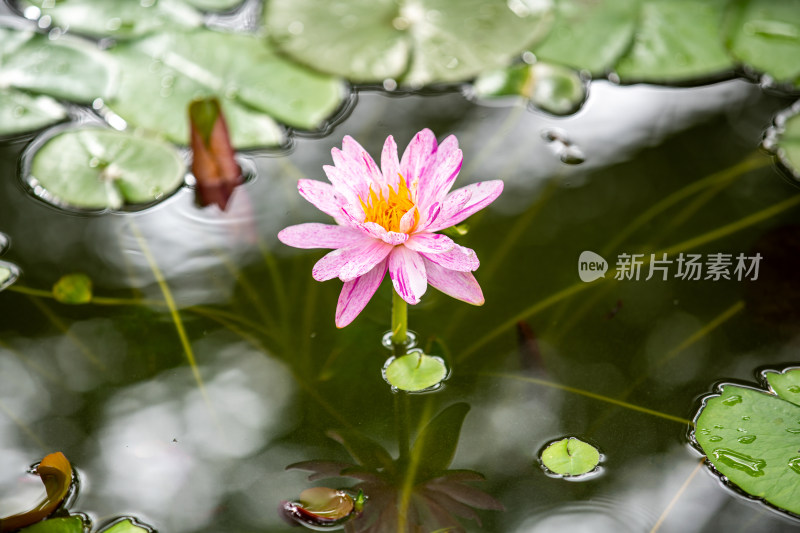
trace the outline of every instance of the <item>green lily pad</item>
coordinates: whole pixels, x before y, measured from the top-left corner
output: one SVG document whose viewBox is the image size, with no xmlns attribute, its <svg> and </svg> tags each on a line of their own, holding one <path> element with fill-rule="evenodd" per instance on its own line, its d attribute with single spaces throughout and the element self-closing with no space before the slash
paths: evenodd
<svg viewBox="0 0 800 533">
<path fill-rule="evenodd" d="M 737 58 L 757 71 L 764 72 L 780 82 L 789 82 L 800 88 L 800 0 L 736 0 L 731 2 L 725 22 L 726 43 L 731 53 Z"/>
<path fill-rule="evenodd" d="M 586 99 L 586 83 L 576 71 L 567 67 L 542 62 L 538 62 L 532 65 L 522 64 L 499 70 L 488 71 L 477 78 L 474 84 L 474 94 L 480 98 L 488 99 L 506 96 L 521 96 L 534 107 L 555 115 L 568 115 L 578 110 Z"/>
<path fill-rule="evenodd" d="M 579 70 L 587 70 L 593 75 L 602 75 L 609 71 L 630 46 L 637 25 L 640 0 L 607 0 L 600 2 L 593 0 L 560 0 L 557 5 L 556 19 L 552 29 L 544 41 L 532 49 L 538 59 L 563 64 Z"/>
<path fill-rule="evenodd" d="M 800 180 L 800 106 L 796 106 L 785 113 L 781 113 L 776 121 L 776 126 L 771 133 L 776 136 L 770 139 L 772 146 L 768 147 L 775 151 L 777 156 L 783 165 L 796 179 Z"/>
<path fill-rule="evenodd" d="M 80 516 L 72 516 L 64 518 L 53 518 L 36 523 L 19 531 L 19 533 L 84 533 L 84 522 Z"/>
<path fill-rule="evenodd" d="M 630 49 L 620 60 L 616 66 L 616 71 L 622 81 L 676 82 L 719 75 L 732 70 L 734 62 L 727 52 L 720 29 L 727 0 L 708 0 L 701 2 L 690 0 L 644 0 L 641 5 L 640 22 Z"/>
<path fill-rule="evenodd" d="M 414 86 L 437 82 L 452 82 L 469 78 L 486 69 L 501 67 L 544 36 L 552 20 L 552 1 L 512 0 L 505 3 L 497 0 L 462 0 L 458 2 L 447 0 L 357 0 L 349 2 L 331 2 L 324 0 L 271 0 L 265 7 L 265 22 L 271 38 L 290 56 L 321 71 L 340 75 L 357 82 L 381 82 L 390 77 Z"/>
<path fill-rule="evenodd" d="M 124 204 L 144 204 L 153 202 L 176 190 L 183 182 L 185 174 L 185 163 L 174 147 L 162 141 L 108 129 L 93 128 L 67 130 L 47 140 L 33 156 L 28 179 L 32 186 L 44 188 L 43 197 L 53 203 L 88 209 L 118 209 Z"/>
<path fill-rule="evenodd" d="M 125 518 L 125 519 L 118 521 L 107 527 L 102 529 L 99 533 L 150 533 L 151 530 L 138 524 L 133 520 L 129 518 Z"/>
<path fill-rule="evenodd" d="M 65 119 L 67 115 L 66 109 L 54 99 L 43 95 L 33 95 L 12 89 L 0 88 L 0 136 L 13 135 L 40 129 Z"/>
<path fill-rule="evenodd" d="M 62 276 L 54 285 L 52 290 L 54 298 L 60 303 L 69 304 L 85 304 L 90 302 L 92 298 L 92 281 L 87 275 L 80 273 L 75 273 Z"/>
<path fill-rule="evenodd" d="M 23 0 L 19 3 L 21 10 L 31 6 L 38 8 L 40 15 L 49 17 L 53 25 L 91 36 L 100 37 L 112 36 L 118 38 L 129 38 L 156 31 L 171 29 L 177 26 L 187 27 L 198 26 L 203 23 L 202 14 L 182 0 L 115 0 L 111 2 L 104 0 Z"/>
<path fill-rule="evenodd" d="M 189 137 L 186 110 L 190 102 L 197 98 L 217 97 L 221 102 L 234 146 L 239 149 L 281 144 L 284 138 L 283 131 L 273 122 L 274 118 L 294 127 L 305 129 L 316 129 L 340 107 L 345 93 L 343 83 L 336 78 L 312 72 L 279 56 L 261 40 L 253 36 L 206 30 L 162 33 L 118 46 L 110 51 L 119 63 L 122 74 L 117 92 L 106 104 L 130 124 L 163 134 L 176 143 L 187 144 Z"/>
<path fill-rule="evenodd" d="M 782 372 L 768 371 L 763 374 L 771 388 L 779 397 L 796 405 L 800 406 L 800 369 L 792 368 Z"/>
<path fill-rule="evenodd" d="M 694 438 L 715 469 L 746 493 L 796 514 L 800 514 L 800 406 L 794 403 L 797 399 L 793 389 L 800 378 L 796 369 L 780 374 L 767 372 L 766 377 L 778 395 L 737 385 L 724 385 L 719 394 L 707 398 L 696 420 Z"/>
<path fill-rule="evenodd" d="M 113 77 L 114 67 L 106 55 L 97 48 L 94 44 L 84 40 L 63 35 L 55 39 L 29 31 L 22 31 L 0 27 L 0 87 L 10 87 L 82 103 L 88 103 L 108 92 Z"/>
<path fill-rule="evenodd" d="M 600 453 L 595 447 L 574 437 L 570 437 L 553 442 L 544 449 L 541 455 L 542 464 L 553 473 L 563 476 L 578 476 L 591 472 L 598 466 L 600 459 Z"/>
<path fill-rule="evenodd" d="M 447 374 L 447 369 L 443 360 L 439 357 L 431 356 L 418 352 L 391 359 L 384 369 L 384 376 L 387 382 L 397 389 L 410 392 L 416 392 L 430 389 L 440 384 Z"/>
</svg>

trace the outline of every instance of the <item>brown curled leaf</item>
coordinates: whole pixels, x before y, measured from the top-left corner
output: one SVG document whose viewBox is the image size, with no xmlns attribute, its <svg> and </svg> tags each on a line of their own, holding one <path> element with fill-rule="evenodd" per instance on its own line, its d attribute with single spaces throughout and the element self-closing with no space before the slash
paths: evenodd
<svg viewBox="0 0 800 533">
<path fill-rule="evenodd" d="M 30 510 L 0 519 L 0 533 L 10 532 L 30 525 L 46 518 L 57 510 L 69 493 L 73 477 L 73 468 L 62 452 L 56 452 L 45 456 L 35 470 L 45 486 L 46 494 L 45 498 Z"/>
</svg>

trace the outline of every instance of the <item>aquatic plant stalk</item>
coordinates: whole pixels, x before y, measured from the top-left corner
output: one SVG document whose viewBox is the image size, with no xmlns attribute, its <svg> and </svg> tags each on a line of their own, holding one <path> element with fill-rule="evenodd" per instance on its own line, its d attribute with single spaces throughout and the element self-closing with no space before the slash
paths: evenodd
<svg viewBox="0 0 800 533">
<path fill-rule="evenodd" d="M 395 346 L 401 345 L 405 345 L 407 338 L 408 323 L 407 316 L 407 304 L 397 292 L 393 290 L 392 311 L 392 341 Z"/>
</svg>

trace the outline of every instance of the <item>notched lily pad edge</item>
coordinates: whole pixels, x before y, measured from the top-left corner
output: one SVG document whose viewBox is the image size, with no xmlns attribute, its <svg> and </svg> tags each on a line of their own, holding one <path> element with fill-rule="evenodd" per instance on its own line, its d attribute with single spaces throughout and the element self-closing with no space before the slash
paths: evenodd
<svg viewBox="0 0 800 533">
<path fill-rule="evenodd" d="M 784 148 L 780 144 L 782 137 L 785 132 L 785 128 L 786 122 L 792 118 L 800 115 L 800 98 L 787 108 L 777 113 L 774 118 L 771 126 L 765 131 L 761 145 L 763 149 L 773 156 L 778 167 L 783 174 L 795 184 L 800 181 L 800 167 L 796 168 L 789 159 Z"/>
<path fill-rule="evenodd" d="M 584 436 L 580 436 L 576 434 L 567 434 L 547 440 L 537 451 L 535 459 L 542 471 L 546 476 L 551 478 L 574 482 L 581 482 L 593 479 L 603 475 L 605 471 L 603 464 L 606 459 L 606 455 L 601 452 L 599 446 L 595 441 Z M 599 457 L 597 465 L 591 470 L 582 474 L 559 474 L 549 469 L 542 460 L 542 455 L 545 450 L 555 443 L 569 439 L 576 439 L 595 448 L 599 453 Z"/>
<path fill-rule="evenodd" d="M 800 522 L 800 515 L 779 507 L 760 497 L 748 493 L 732 482 L 713 465 L 696 439 L 695 434 L 698 420 L 706 407 L 709 400 L 722 395 L 724 386 L 733 386 L 748 389 L 757 392 L 771 395 L 778 399 L 791 403 L 781 397 L 772 389 L 767 380 L 766 374 L 771 372 L 778 373 L 784 373 L 791 370 L 800 370 L 800 366 L 796 363 L 780 365 L 771 365 L 759 367 L 755 372 L 756 380 L 756 386 L 751 382 L 732 379 L 716 382 L 712 388 L 712 392 L 701 396 L 696 402 L 698 406 L 691 423 L 687 428 L 687 437 L 690 447 L 703 461 L 710 474 L 732 495 L 756 505 L 763 506 L 771 512 L 785 518 Z"/>
</svg>

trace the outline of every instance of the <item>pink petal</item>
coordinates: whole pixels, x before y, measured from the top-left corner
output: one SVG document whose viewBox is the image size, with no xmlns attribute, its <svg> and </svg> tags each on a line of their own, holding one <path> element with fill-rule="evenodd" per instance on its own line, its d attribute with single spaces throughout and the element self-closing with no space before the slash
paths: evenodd
<svg viewBox="0 0 800 533">
<path fill-rule="evenodd" d="M 443 210 L 436 219 L 427 229 L 432 232 L 437 231 L 458 224 L 473 214 L 487 206 L 499 196 L 503 189 L 503 182 L 500 180 L 489 181 L 476 183 L 457 190 L 450 194 L 445 200 Z M 456 197 L 468 191 L 471 195 L 468 201 L 461 209 L 456 212 L 446 212 L 448 201 L 452 197 Z"/>
<path fill-rule="evenodd" d="M 366 198 L 372 181 L 370 177 L 366 176 L 361 163 L 337 148 L 333 148 L 331 151 L 333 161 L 337 171 L 337 177 L 351 189 L 353 190 L 358 197 Z"/>
<path fill-rule="evenodd" d="M 398 158 L 397 146 L 391 134 L 385 141 L 381 156 L 381 166 L 384 182 L 386 184 L 391 184 L 394 186 L 398 181 L 398 174 L 400 174 L 400 166 Z"/>
<path fill-rule="evenodd" d="M 359 192 L 364 184 L 359 183 L 354 183 L 354 180 L 345 175 L 342 170 L 334 166 L 324 165 L 323 170 L 336 191 L 347 199 L 347 203 L 358 203 Z"/>
<path fill-rule="evenodd" d="M 480 286 L 474 276 L 469 272 L 461 272 L 449 270 L 432 262 L 427 259 L 423 258 L 426 270 L 428 283 L 435 288 L 444 293 L 452 297 L 474 305 L 483 305 L 484 299 Z"/>
<path fill-rule="evenodd" d="M 318 281 L 324 281 L 338 277 L 343 281 L 349 281 L 363 275 L 373 268 L 392 251 L 393 246 L 371 238 L 363 238 L 356 243 L 345 248 L 337 249 L 327 254 L 316 263 L 312 270 L 312 276 Z"/>
<path fill-rule="evenodd" d="M 345 226 L 316 223 L 306 223 L 287 227 L 278 233 L 279 240 L 285 244 L 298 248 L 308 249 L 313 248 L 328 248 L 335 249 L 349 246 L 364 238 L 358 230 Z"/>
<path fill-rule="evenodd" d="M 439 254 L 450 251 L 456 246 L 453 240 L 443 234 L 425 233 L 419 233 L 411 236 L 405 244 L 405 246 L 412 250 L 423 253 L 432 254 Z"/>
<path fill-rule="evenodd" d="M 446 252 L 434 254 L 428 253 L 422 253 L 423 256 L 430 261 L 450 270 L 465 272 L 478 270 L 480 263 L 475 252 L 471 249 L 455 244 L 452 248 Z"/>
<path fill-rule="evenodd" d="M 453 184 L 462 166 L 463 154 L 458 148 L 457 138 L 451 135 L 444 140 L 436 151 L 434 160 L 426 169 L 425 173 L 420 180 L 417 201 L 423 205 L 443 200 Z"/>
<path fill-rule="evenodd" d="M 472 193 L 468 186 L 455 191 L 447 196 L 437 212 L 430 213 L 431 209 L 429 208 L 429 215 L 427 216 L 424 224 L 420 223 L 419 228 L 431 231 L 437 231 L 427 229 L 432 226 L 438 228 L 439 224 L 438 220 L 446 220 L 452 218 L 463 210 L 472 197 Z"/>
<path fill-rule="evenodd" d="M 417 184 L 424 173 L 427 167 L 432 160 L 437 147 L 436 139 L 432 131 L 428 129 L 424 129 L 417 133 L 407 147 L 402 157 L 400 164 L 401 173 L 412 190 L 417 190 Z"/>
<path fill-rule="evenodd" d="M 376 187 L 380 187 L 383 182 L 383 175 L 373 159 L 361 145 L 350 136 L 345 136 L 343 140 L 343 150 L 346 155 L 350 157 L 361 167 L 362 175 L 372 184 Z"/>
<path fill-rule="evenodd" d="M 422 257 L 418 253 L 403 246 L 398 246 L 392 251 L 388 262 L 389 274 L 396 292 L 409 304 L 417 304 L 427 288 L 427 279 L 425 266 Z"/>
<path fill-rule="evenodd" d="M 337 307 L 335 318 L 335 323 L 338 328 L 342 328 L 351 323 L 367 304 L 378 288 L 386 273 L 388 266 L 388 262 L 384 259 L 367 273 L 355 279 L 345 282 L 339 297 Z"/>
<path fill-rule="evenodd" d="M 320 210 L 338 220 L 342 218 L 341 213 L 341 207 L 347 202 L 341 195 L 337 193 L 334 187 L 321 181 L 306 179 L 300 179 L 298 182 L 298 191 L 304 198 Z"/>
<path fill-rule="evenodd" d="M 409 233 L 413 229 L 416 222 L 416 215 L 418 214 L 418 210 L 414 207 L 405 213 L 401 218 L 399 226 L 399 231 L 405 233 Z"/>
</svg>

